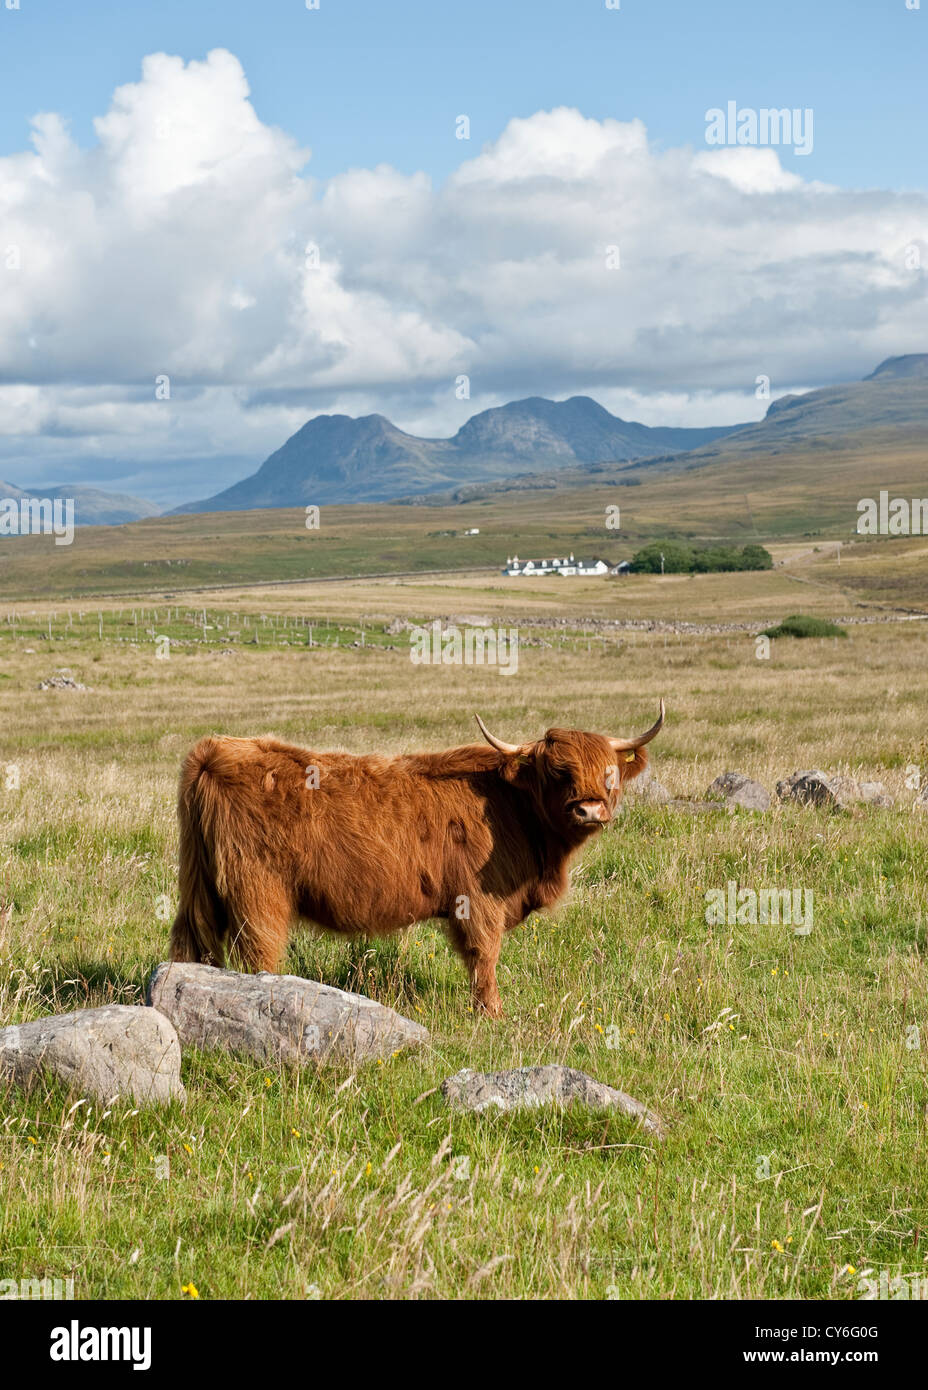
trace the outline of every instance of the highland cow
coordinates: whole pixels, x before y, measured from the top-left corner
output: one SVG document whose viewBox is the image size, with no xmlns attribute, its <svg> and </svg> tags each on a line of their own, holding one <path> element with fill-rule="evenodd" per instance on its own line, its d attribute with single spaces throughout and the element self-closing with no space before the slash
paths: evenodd
<svg viewBox="0 0 928 1390">
<path fill-rule="evenodd" d="M 180 783 L 180 904 L 171 935 L 171 959 L 223 965 L 227 954 L 244 969 L 276 971 L 286 947 L 290 926 L 299 920 L 341 934 L 383 935 L 428 919 L 445 919 L 451 943 L 467 967 L 475 1006 L 496 1018 L 502 1014 L 495 973 L 503 936 L 535 910 L 551 907 L 566 891 L 569 859 L 613 818 L 626 783 L 646 767 L 648 743 L 663 726 L 663 700 L 657 722 L 646 733 L 627 740 L 554 727 L 537 741 L 511 745 L 494 737 L 476 717 L 487 743 L 392 757 L 313 752 L 269 738 L 204 737 L 187 757 Z"/>
</svg>

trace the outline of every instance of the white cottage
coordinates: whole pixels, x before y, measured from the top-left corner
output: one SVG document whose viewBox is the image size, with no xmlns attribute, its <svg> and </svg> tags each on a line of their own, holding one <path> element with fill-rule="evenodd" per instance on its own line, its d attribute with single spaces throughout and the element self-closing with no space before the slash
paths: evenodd
<svg viewBox="0 0 928 1390">
<path fill-rule="evenodd" d="M 563 576 L 594 576 L 607 574 L 609 567 L 603 560 L 596 558 L 588 560 L 578 559 L 572 553 L 567 556 L 520 561 L 518 555 L 508 558 L 502 573 L 508 577 L 542 577 L 556 574 Z"/>
</svg>

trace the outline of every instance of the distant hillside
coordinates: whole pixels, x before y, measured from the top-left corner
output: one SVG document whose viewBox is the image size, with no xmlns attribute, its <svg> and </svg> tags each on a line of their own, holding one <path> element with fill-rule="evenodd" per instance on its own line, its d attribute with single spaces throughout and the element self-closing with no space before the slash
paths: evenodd
<svg viewBox="0 0 928 1390">
<path fill-rule="evenodd" d="M 915 378 L 928 381 L 928 354 L 911 354 L 909 355 L 890 358 L 881 363 L 871 375 L 864 379 L 868 381 L 889 378 L 900 380 Z"/>
<path fill-rule="evenodd" d="M 653 428 L 619 419 L 589 397 L 574 397 L 560 403 L 535 396 L 473 415 L 451 439 L 425 439 L 403 432 L 380 414 L 357 419 L 342 415 L 316 417 L 301 428 L 251 476 L 212 497 L 177 508 L 176 513 L 207 512 L 360 501 L 379 502 L 414 495 L 453 492 L 455 488 L 512 477 L 527 471 L 593 465 L 602 461 L 626 462 L 667 452 L 688 450 L 720 438 L 738 426 L 703 429 Z"/>
<path fill-rule="evenodd" d="M 42 486 L 24 489 L 0 479 L 0 498 L 11 498 L 19 501 L 24 498 L 74 499 L 74 525 L 118 525 L 160 515 L 161 509 L 149 501 L 131 496 L 78 485 Z"/>
<path fill-rule="evenodd" d="M 685 453 L 652 461 L 655 466 L 692 468 L 742 455 L 775 454 L 787 449 L 827 449 L 843 446 L 850 438 L 858 442 L 891 433 L 895 443 L 925 444 L 928 455 L 928 354 L 914 354 L 885 360 L 863 381 L 822 388 L 801 395 L 789 394 L 772 402 L 762 422 L 739 428 L 720 440 Z"/>
</svg>

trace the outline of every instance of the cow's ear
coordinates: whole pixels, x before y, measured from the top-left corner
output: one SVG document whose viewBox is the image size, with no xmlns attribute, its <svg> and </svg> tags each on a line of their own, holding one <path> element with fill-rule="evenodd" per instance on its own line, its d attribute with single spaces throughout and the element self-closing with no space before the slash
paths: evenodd
<svg viewBox="0 0 928 1390">
<path fill-rule="evenodd" d="M 513 783 L 519 781 L 523 773 L 534 765 L 534 759 L 531 755 L 518 754 L 507 758 L 500 768 L 500 772 L 504 779 Z"/>
<path fill-rule="evenodd" d="M 622 783 L 632 780 L 642 772 L 648 763 L 648 753 L 645 747 L 620 753 L 618 765 L 619 773 Z"/>
</svg>

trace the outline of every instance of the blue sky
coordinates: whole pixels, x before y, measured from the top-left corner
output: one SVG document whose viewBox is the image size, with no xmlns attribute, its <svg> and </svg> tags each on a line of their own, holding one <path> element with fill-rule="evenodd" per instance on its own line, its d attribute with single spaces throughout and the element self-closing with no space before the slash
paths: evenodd
<svg viewBox="0 0 928 1390">
<path fill-rule="evenodd" d="M 250 473 L 312 415 L 381 413 L 414 434 L 449 436 L 474 412 L 520 397 L 589 394 L 622 418 L 680 427 L 757 420 L 767 408 L 754 383 L 769 377 L 771 397 L 864 376 L 887 356 L 928 350 L 928 202 L 926 153 L 928 0 L 781 0 L 775 6 L 723 0 L 563 0 L 325 0 L 313 11 L 300 0 L 156 0 L 126 5 L 110 0 L 0 0 L 0 478 L 21 485 L 76 482 L 146 495 L 164 506 L 211 494 Z M 813 150 L 708 146 L 705 113 L 733 101 L 741 108 L 812 108 Z M 454 138 L 458 116 L 469 117 L 470 139 Z"/>
<path fill-rule="evenodd" d="M 325 178 L 350 166 L 388 162 L 407 173 L 421 169 L 441 179 L 461 160 L 463 147 L 448 134 L 455 115 L 468 112 L 476 144 L 494 138 L 511 117 L 558 105 L 575 106 L 590 117 L 642 118 L 652 139 L 671 145 L 701 143 L 705 110 L 731 98 L 750 106 L 812 106 L 815 111 L 815 149 L 802 163 L 804 176 L 855 187 L 925 188 L 928 178 L 925 141 L 928 75 L 928 0 L 919 11 L 907 10 L 904 0 L 781 0 L 768 4 L 731 0 L 623 0 L 617 12 L 594 0 L 321 0 L 319 11 L 307 11 L 301 0 L 163 0 L 126 4 L 124 0 L 21 0 L 19 12 L 5 11 L 0 0 L 0 154 L 25 146 L 30 116 L 42 109 L 65 114 L 79 143 L 92 142 L 92 117 L 101 113 L 115 86 L 138 79 L 141 56 L 158 50 L 198 59 L 217 46 L 230 49 L 243 63 L 261 119 L 283 127 L 313 149 L 312 174 Z"/>
</svg>

